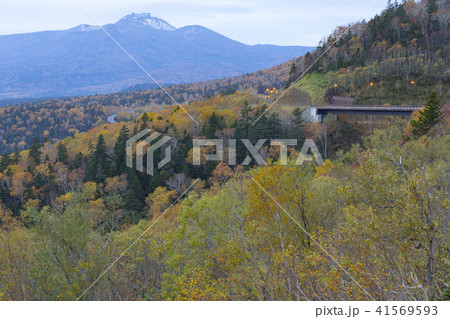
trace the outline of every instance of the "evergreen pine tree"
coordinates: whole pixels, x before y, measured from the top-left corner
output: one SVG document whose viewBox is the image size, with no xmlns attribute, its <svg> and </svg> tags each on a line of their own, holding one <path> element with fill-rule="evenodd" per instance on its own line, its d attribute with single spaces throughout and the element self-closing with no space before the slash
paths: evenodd
<svg viewBox="0 0 450 319">
<path fill-rule="evenodd" d="M 6 152 L 1 158 L 0 163 L 0 172 L 4 172 L 3 171 L 8 168 L 8 166 L 12 163 L 11 159 L 10 154 Z"/>
<path fill-rule="evenodd" d="M 392 2 L 392 0 L 388 0 L 387 8 L 390 9 L 392 9 L 394 6 Z"/>
<path fill-rule="evenodd" d="M 139 127 L 135 126 L 134 127 L 132 135 L 133 136 L 137 135 L 139 133 L 138 128 Z"/>
<path fill-rule="evenodd" d="M 178 142 L 176 147 L 172 154 L 171 160 L 169 164 L 164 168 L 167 172 L 168 170 L 171 176 L 174 173 L 181 173 L 186 161 L 189 152 L 193 147 L 193 143 L 192 139 L 190 135 L 186 135 L 183 139 Z"/>
<path fill-rule="evenodd" d="M 251 112 L 251 108 L 249 105 L 248 101 L 244 101 L 244 104 L 241 110 L 242 120 L 243 131 L 245 134 L 245 138 L 248 138 L 250 125 L 250 120 L 251 120 L 250 116 Z"/>
<path fill-rule="evenodd" d="M 156 189 L 157 187 L 161 186 L 165 186 L 165 180 L 162 175 L 161 177 L 161 172 L 158 170 L 156 170 L 154 174 L 150 179 L 148 183 L 147 189 L 147 193 L 153 193 Z"/>
<path fill-rule="evenodd" d="M 140 131 L 142 131 L 148 128 L 148 124 L 149 118 L 147 113 L 144 113 L 141 118 L 141 124 Z"/>
<path fill-rule="evenodd" d="M 239 121 L 236 126 L 235 134 L 234 134 L 236 141 L 236 161 L 237 165 L 238 165 L 244 161 L 248 153 L 246 148 L 242 141 L 243 139 L 247 139 L 248 137 L 245 133 L 243 127 Z"/>
<path fill-rule="evenodd" d="M 278 114 L 274 112 L 275 113 L 271 113 L 268 119 L 267 124 L 267 135 L 262 137 L 263 138 L 274 139 L 278 139 L 283 138 L 283 126 L 281 122 L 281 120 Z"/>
<path fill-rule="evenodd" d="M 21 158 L 21 156 L 18 148 L 16 145 L 15 150 L 13 154 L 12 163 L 10 164 L 18 164 L 20 162 Z"/>
<path fill-rule="evenodd" d="M 141 202 L 137 197 L 135 193 L 133 188 L 128 188 L 123 197 L 124 205 L 125 209 L 129 210 L 130 211 L 137 211 L 141 210 L 143 206 Z"/>
<path fill-rule="evenodd" d="M 102 134 L 100 134 L 95 148 L 95 152 L 89 157 L 86 169 L 86 179 L 91 180 L 98 183 L 103 183 L 106 177 L 110 176 L 110 165 L 105 142 L 104 138 Z"/>
<path fill-rule="evenodd" d="M 125 207 L 127 210 L 138 211 L 142 210 L 144 206 L 144 199 L 145 195 L 143 191 L 142 184 L 141 184 L 135 170 L 127 169 L 127 174 L 128 188 L 124 196 Z"/>
<path fill-rule="evenodd" d="M 39 140 L 35 137 L 32 144 L 31 144 L 29 152 L 29 156 L 33 159 L 36 165 L 38 165 L 41 163 L 41 159 L 42 153 L 40 150 L 41 144 L 40 146 Z"/>
<path fill-rule="evenodd" d="M 437 1 L 435 0 L 429 0 L 427 1 L 426 10 L 429 15 L 430 15 L 438 11 L 439 7 Z"/>
<path fill-rule="evenodd" d="M 87 159 L 86 167 L 85 172 L 85 181 L 97 181 L 97 167 L 94 155 L 90 155 Z"/>
<path fill-rule="evenodd" d="M 99 174 L 101 177 L 103 179 L 109 175 L 109 173 L 110 165 L 105 142 L 103 135 L 101 134 L 98 139 L 96 147 L 95 156 L 96 160 L 98 164 Z"/>
<path fill-rule="evenodd" d="M 289 74 L 290 75 L 294 75 L 296 72 L 296 64 L 294 63 L 292 63 L 291 68 Z"/>
<path fill-rule="evenodd" d="M 126 143 L 129 137 L 129 131 L 125 125 L 121 128 L 121 129 L 117 140 L 114 147 L 114 159 L 116 174 L 120 175 L 125 171 L 126 167 Z"/>
<path fill-rule="evenodd" d="M 250 126 L 248 138 L 252 143 L 254 145 L 261 139 L 267 139 L 270 134 L 271 133 L 269 133 L 271 129 L 268 124 L 268 122 L 267 113 L 264 113 L 267 107 L 268 106 L 264 106 L 258 110 L 255 115 L 255 118 L 258 119 L 254 124 Z"/>
<path fill-rule="evenodd" d="M 81 152 L 79 152 L 75 157 L 71 163 L 69 164 L 69 168 L 71 169 L 75 169 L 80 168 L 83 162 L 83 156 Z"/>
<path fill-rule="evenodd" d="M 218 130 L 222 130 L 225 126 L 225 121 L 223 116 L 217 115 L 214 111 L 208 120 L 208 121 L 203 127 L 201 133 L 206 136 L 207 139 L 212 139 L 216 138 L 215 132 Z"/>
<path fill-rule="evenodd" d="M 434 126 L 440 122 L 443 117 L 443 114 L 441 110 L 442 105 L 440 100 L 436 92 L 432 92 L 429 97 L 426 104 L 425 108 L 419 111 L 419 117 L 410 121 L 412 128 L 412 133 L 414 138 L 418 138 L 428 133 Z"/>
<path fill-rule="evenodd" d="M 300 142 L 304 140 L 304 122 L 302 114 L 302 112 L 299 108 L 295 108 L 292 114 L 292 124 L 289 133 L 289 138 L 298 140 L 298 144 L 299 146 Z"/>
<path fill-rule="evenodd" d="M 68 154 L 66 146 L 62 143 L 62 142 L 58 144 L 57 149 L 57 161 L 61 162 L 65 164 L 67 164 L 68 158 Z"/>
</svg>

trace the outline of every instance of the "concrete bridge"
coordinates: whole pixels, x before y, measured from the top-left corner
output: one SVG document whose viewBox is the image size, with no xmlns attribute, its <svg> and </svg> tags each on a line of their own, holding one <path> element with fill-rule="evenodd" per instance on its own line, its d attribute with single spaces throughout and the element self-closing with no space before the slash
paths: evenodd
<svg viewBox="0 0 450 319">
<path fill-rule="evenodd" d="M 322 122 L 328 114 L 332 114 L 339 115 L 337 114 L 360 115 L 373 115 L 396 116 L 410 116 L 414 111 L 419 110 L 422 106 L 402 105 L 318 105 L 316 106 L 309 106 L 306 111 L 307 113 L 308 121 L 313 122 Z"/>
</svg>

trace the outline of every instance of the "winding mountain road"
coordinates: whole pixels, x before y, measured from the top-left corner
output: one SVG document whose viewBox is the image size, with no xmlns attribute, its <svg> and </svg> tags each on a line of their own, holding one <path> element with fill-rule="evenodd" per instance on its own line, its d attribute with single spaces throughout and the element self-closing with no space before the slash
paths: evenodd
<svg viewBox="0 0 450 319">
<path fill-rule="evenodd" d="M 107 120 L 108 120 L 109 123 L 114 124 L 118 122 L 116 120 L 117 114 L 112 114 L 114 115 L 109 116 Z"/>
</svg>

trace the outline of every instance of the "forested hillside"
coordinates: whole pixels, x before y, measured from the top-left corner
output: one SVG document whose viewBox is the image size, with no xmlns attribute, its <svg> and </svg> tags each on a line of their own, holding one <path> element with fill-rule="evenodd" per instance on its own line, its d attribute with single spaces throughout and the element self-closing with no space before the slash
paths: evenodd
<svg viewBox="0 0 450 319">
<path fill-rule="evenodd" d="M 439 22 L 437 17 L 449 11 L 447 1 L 394 2 L 380 15 L 368 22 L 356 23 L 332 50 L 326 51 L 339 35 L 340 29 L 311 54 L 271 69 L 240 77 L 167 88 L 178 101 L 189 101 L 180 108 L 158 89 L 89 97 L 58 99 L 0 109 L 0 121 L 4 152 L 0 161 L 0 300 L 204 300 L 450 300 L 449 262 L 450 166 L 450 115 L 448 100 L 448 26 Z M 349 121 L 347 116 L 329 117 L 322 123 L 306 123 L 300 108 L 278 104 L 265 113 L 271 102 L 291 84 L 311 93 L 312 103 L 324 103 L 333 95 L 340 94 L 357 97 L 358 101 L 398 104 L 415 101 L 424 107 L 410 118 L 386 116 L 375 123 L 362 119 Z M 171 137 L 171 161 L 153 175 L 126 166 L 126 143 L 129 138 L 147 129 Z M 199 165 L 193 165 L 193 139 L 218 139 L 223 141 L 225 158 L 231 153 L 230 139 L 236 139 L 236 163 L 209 161 L 202 157 Z M 314 161 L 296 162 L 305 139 L 313 139 L 326 163 L 320 166 Z M 296 139 L 299 145 L 289 147 L 287 165 L 283 164 L 280 147 L 270 145 L 269 139 Z M 241 139 L 247 139 L 254 145 L 263 138 L 258 154 L 268 165 L 258 165 L 253 157 L 244 165 L 249 152 Z M 118 112 L 120 123 L 106 124 L 106 117 Z M 390 99 L 388 88 L 406 100 Z M 309 66 L 312 70 L 298 82 L 294 82 Z M 155 163 L 164 158 L 163 151 L 157 151 Z M 144 112 L 136 117 L 126 115 L 137 110 Z M 324 58 L 314 65 L 314 59 L 325 52 Z M 199 126 L 187 116 L 186 111 L 199 122 Z M 205 147 L 202 156 L 215 149 Z"/>
<path fill-rule="evenodd" d="M 386 11 L 367 22 L 360 22 L 347 26 L 338 27 L 334 33 L 320 43 L 317 50 L 305 56 L 304 63 L 296 66 L 296 72 L 292 74 L 289 84 L 295 79 L 314 61 L 320 56 L 324 56 L 309 70 L 323 75 L 324 82 L 319 93 L 323 103 L 334 95 L 346 95 L 356 98 L 357 102 L 363 104 L 420 104 L 422 98 L 432 90 L 438 91 L 444 101 L 450 98 L 449 84 L 450 80 L 450 31 L 449 27 L 450 3 L 445 0 L 415 1 L 390 1 Z M 299 85 L 309 87 L 305 78 Z"/>
<path fill-rule="evenodd" d="M 280 89 L 288 79 L 290 67 L 290 61 L 273 68 L 238 77 L 191 84 L 178 85 L 165 88 L 169 95 L 161 89 L 155 89 L 132 92 L 124 92 L 113 94 L 57 99 L 41 102 L 32 102 L 0 108 L 0 153 L 21 150 L 30 146 L 36 136 L 42 141 L 46 139 L 54 141 L 89 129 L 103 122 L 104 123 L 109 115 L 119 112 L 125 113 L 159 110 L 167 105 L 171 105 L 177 102 L 181 104 L 189 104 L 216 95 L 222 96 L 231 95 L 238 91 L 250 92 L 256 98 L 259 93 L 264 93 L 267 87 Z"/>
<path fill-rule="evenodd" d="M 164 89 L 171 95 L 169 96 L 161 89 L 122 92 L 114 94 L 58 99 L 42 102 L 35 102 L 0 109 L 0 152 L 13 152 L 16 147 L 20 150 L 29 146 L 35 137 L 52 140 L 71 136 L 78 131 L 85 131 L 106 120 L 107 116 L 119 112 L 160 110 L 161 106 L 175 104 L 174 100 L 181 104 L 195 102 L 217 94 L 228 95 L 238 91 L 246 91 L 265 99 L 266 88 L 275 89 L 281 93 L 283 88 L 290 86 L 309 68 L 308 74 L 294 85 L 312 94 L 312 104 L 328 103 L 332 95 L 343 95 L 355 97 L 358 104 L 415 104 L 422 105 L 424 99 L 432 90 L 437 91 L 443 101 L 450 100 L 449 83 L 450 79 L 449 58 L 450 31 L 448 23 L 450 8 L 447 1 L 438 1 L 404 2 L 391 4 L 382 14 L 367 22 L 362 22 L 350 25 L 350 29 L 343 37 L 336 41 L 349 26 L 339 27 L 311 53 L 266 70 L 237 77 L 205 82 L 172 86 Z M 275 99 L 275 95 L 267 99 L 269 103 Z M 314 64 L 315 60 L 324 53 L 325 54 Z"/>
<path fill-rule="evenodd" d="M 391 119 L 380 129 L 360 141 L 357 130 L 349 124 L 340 121 L 329 124 L 328 143 L 330 159 L 321 167 L 310 161 L 301 166 L 294 165 L 298 150 L 290 149 L 291 159 L 286 167 L 279 162 L 279 149 L 266 145 L 260 153 L 270 164 L 260 167 L 230 166 L 222 162 L 202 162 L 201 166 L 192 166 L 191 137 L 249 138 L 253 143 L 260 138 L 315 137 L 320 146 L 322 126 L 314 124 L 304 126 L 296 110 L 290 122 L 275 115 L 265 116 L 254 126 L 248 123 L 258 117 L 265 105 L 250 111 L 245 101 L 248 95 L 220 98 L 193 106 L 205 120 L 199 131 L 176 106 L 168 114 L 146 113 L 134 123 L 105 125 L 55 144 L 33 144 L 28 151 L 3 156 L 1 160 L 0 263 L 0 300 L 74 300 L 81 296 L 83 300 L 371 300 L 425 300 L 441 298 L 448 287 L 448 269 L 449 157 L 449 117 L 405 144 L 404 135 L 409 129 L 407 121 Z M 170 164 L 153 177 L 125 167 L 125 143 L 131 134 L 145 128 L 156 129 L 175 138 L 175 150 Z M 97 282 L 99 275 L 154 222 L 148 234 L 138 242 Z M 238 165 L 247 153 L 238 147 Z M 232 113 L 229 108 L 232 100 L 236 101 Z M 171 205 L 182 194 L 183 199 Z M 300 224 L 293 222 L 286 212 Z"/>
</svg>

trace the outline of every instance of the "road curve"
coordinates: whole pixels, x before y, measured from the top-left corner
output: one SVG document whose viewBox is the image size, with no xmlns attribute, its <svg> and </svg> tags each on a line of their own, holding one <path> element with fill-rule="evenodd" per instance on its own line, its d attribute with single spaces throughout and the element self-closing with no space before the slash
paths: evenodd
<svg viewBox="0 0 450 319">
<path fill-rule="evenodd" d="M 112 114 L 114 115 L 109 116 L 107 120 L 108 120 L 109 123 L 113 124 L 117 123 L 116 118 L 117 114 Z"/>
</svg>

